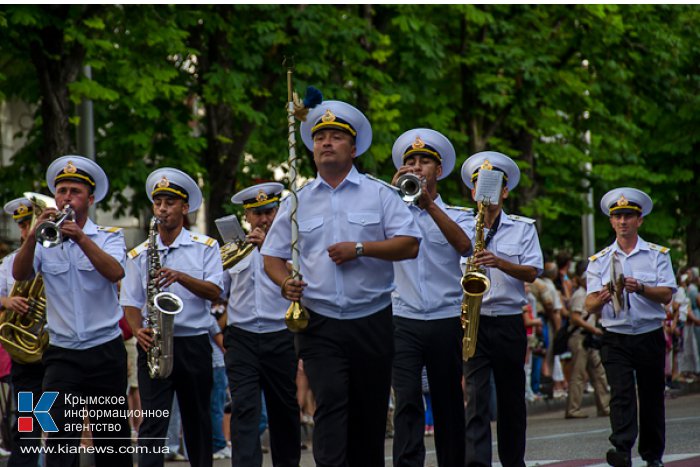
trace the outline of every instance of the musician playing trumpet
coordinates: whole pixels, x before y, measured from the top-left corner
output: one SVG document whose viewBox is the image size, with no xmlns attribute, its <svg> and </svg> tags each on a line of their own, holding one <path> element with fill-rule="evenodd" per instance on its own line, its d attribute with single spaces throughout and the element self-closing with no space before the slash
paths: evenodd
<svg viewBox="0 0 700 467">
<path fill-rule="evenodd" d="M 143 411 L 170 411 L 175 393 L 177 393 L 182 418 L 185 443 L 190 462 L 194 465 L 204 466 L 213 464 L 212 424 L 209 417 L 210 395 L 213 382 L 211 336 L 222 346 L 222 335 L 211 312 L 211 301 L 217 299 L 223 288 L 221 282 L 222 265 L 217 240 L 188 230 L 186 216 L 201 207 L 202 195 L 196 182 L 186 173 L 174 168 L 160 168 L 149 174 L 146 183 L 146 192 L 153 205 L 153 214 L 157 220 L 157 235 L 155 240 L 160 268 L 154 271 L 149 270 L 149 259 L 156 253 L 149 250 L 148 240 L 129 252 L 126 277 L 122 284 L 120 302 L 139 345 L 138 354 L 138 381 Z M 172 293 L 182 300 L 182 310 L 174 316 L 173 336 L 162 336 L 162 342 L 155 341 L 153 331 L 148 324 L 148 280 L 153 280 L 159 291 Z M 145 416 L 139 430 L 139 446 L 149 446 L 147 452 L 139 451 L 139 466 L 164 465 L 164 442 L 170 417 Z M 165 339 L 172 339 L 172 373 L 152 378 L 148 371 L 152 367 L 147 350 L 155 345 L 162 345 Z"/>
<path fill-rule="evenodd" d="M 261 410 L 261 389 L 264 395 L 268 414 L 272 463 L 276 466 L 298 466 L 300 461 L 300 414 L 296 396 L 296 383 L 297 358 L 295 353 L 293 336 L 284 323 L 284 313 L 291 303 L 281 296 L 279 287 L 267 276 L 259 249 L 263 244 L 267 231 L 275 219 L 284 186 L 280 183 L 269 182 L 255 185 L 241 190 L 232 197 L 231 202 L 243 206 L 245 218 L 251 228 L 246 241 L 256 246 L 250 253 L 223 273 L 224 299 L 228 299 L 227 310 L 227 327 L 225 331 L 225 359 L 232 402 L 231 424 L 232 466 L 262 466 L 262 454 L 259 433 Z"/>
<path fill-rule="evenodd" d="M 475 255 L 474 265 L 484 268 L 490 280 L 490 289 L 482 296 L 475 354 L 464 363 L 467 399 L 466 416 L 466 466 L 492 465 L 492 451 L 489 406 L 491 373 L 495 380 L 498 409 L 498 450 L 500 462 L 505 466 L 524 466 L 526 424 L 525 383 L 524 365 L 527 339 L 522 319 L 522 306 L 527 303 L 523 282 L 531 282 L 543 271 L 543 257 L 533 219 L 507 214 L 503 211 L 503 204 L 520 180 L 520 172 L 515 162 L 507 156 L 497 152 L 488 151 L 474 154 L 465 161 L 461 170 L 463 182 L 472 190 L 472 198 L 476 197 L 476 185 L 481 170 L 494 170 L 504 173 L 497 202 L 484 207 L 483 249 Z"/>
<path fill-rule="evenodd" d="M 392 158 L 397 170 L 392 185 L 404 174 L 415 174 L 421 182 L 421 191 L 416 201 L 408 204 L 409 209 L 420 229 L 423 239 L 417 258 L 394 263 L 396 289 L 392 295 L 395 352 L 392 381 L 396 398 L 393 453 L 394 466 L 422 466 L 425 460 L 424 433 L 424 414 L 421 385 L 422 367 L 426 366 L 435 420 L 434 430 L 438 464 L 442 466 L 462 465 L 464 457 L 464 413 L 463 406 L 460 307 L 462 292 L 459 280 L 461 257 L 469 254 L 472 245 L 466 232 L 473 230 L 474 217 L 470 209 L 446 205 L 438 193 L 438 182 L 450 174 L 455 164 L 455 151 L 450 141 L 439 132 L 429 129 L 417 128 L 403 133 L 393 144 Z"/>
<path fill-rule="evenodd" d="M 59 209 L 71 206 L 75 220 L 67 219 L 59 227 L 62 240 L 49 247 L 37 242 L 36 227 L 30 231 L 13 263 L 13 275 L 16 280 L 26 280 L 40 273 L 43 277 L 47 305 L 46 310 L 50 344 L 42 356 L 45 367 L 43 390 L 59 393 L 49 412 L 59 431 L 49 433 L 48 445 L 55 447 L 46 453 L 47 465 L 78 463 L 77 447 L 80 441 L 80 431 L 76 428 L 83 424 L 83 418 L 76 413 L 84 407 L 74 405 L 65 395 L 114 398 L 111 404 L 88 404 L 88 409 L 109 409 L 114 413 L 128 408 L 125 399 L 127 380 L 126 353 L 118 323 L 122 315 L 117 296 L 117 282 L 124 276 L 125 246 L 122 229 L 96 226 L 88 216 L 88 208 L 103 199 L 108 191 L 108 179 L 101 167 L 93 161 L 81 156 L 70 155 L 58 158 L 47 168 L 46 181 Z M 131 455 L 122 450 L 129 445 L 128 420 L 117 415 L 89 422 L 101 425 L 92 430 L 95 445 L 105 447 L 95 451 L 96 465 L 131 465 Z M 46 208 L 35 224 L 55 220 L 58 213 L 56 209 Z M 107 446 L 111 446 L 115 454 L 106 454 Z"/>
</svg>

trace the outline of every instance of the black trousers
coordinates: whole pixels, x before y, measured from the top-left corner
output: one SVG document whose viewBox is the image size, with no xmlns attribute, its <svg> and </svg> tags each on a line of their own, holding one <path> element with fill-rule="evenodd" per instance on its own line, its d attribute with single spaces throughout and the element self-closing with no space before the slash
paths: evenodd
<svg viewBox="0 0 700 467">
<path fill-rule="evenodd" d="M 490 378 L 492 371 L 496 386 L 498 454 L 501 464 L 505 467 L 524 467 L 526 435 L 525 375 L 524 366 L 527 340 L 522 315 L 495 317 L 481 316 L 477 337 L 476 353 L 464 365 L 467 401 L 466 416 L 466 466 L 491 466 L 492 460 L 490 417 L 489 405 L 491 391 Z"/>
<path fill-rule="evenodd" d="M 321 467 L 334 466 L 384 467 L 384 439 L 390 390 L 391 366 L 393 351 L 393 333 L 391 305 L 384 309 L 367 317 L 349 320 L 340 320 L 324 317 L 310 310 L 310 321 L 306 330 L 296 335 L 296 342 L 317 406 L 314 418 L 313 448 L 316 465 Z"/>
<path fill-rule="evenodd" d="M 665 355 L 665 342 L 662 328 L 648 333 L 637 335 L 627 335 L 605 331 L 603 338 L 601 356 L 611 390 L 610 413 L 612 433 L 609 440 L 618 451 L 630 452 L 639 433 L 639 455 L 646 461 L 661 460 L 665 446 L 665 411 L 664 398 L 665 382 L 664 377 Z M 637 393 L 639 398 L 639 426 L 637 422 Z"/>
<path fill-rule="evenodd" d="M 393 447 L 394 466 L 423 466 L 425 459 L 424 430 L 425 417 L 422 395 L 422 367 L 426 367 L 433 406 L 437 458 L 439 466 L 457 466 L 463 464 L 465 447 L 464 397 L 461 384 L 462 372 L 461 342 L 462 331 L 459 317 L 427 321 L 394 317 L 394 334 L 395 352 L 393 364 L 393 384 L 396 400 L 394 424 L 395 432 Z"/>
<path fill-rule="evenodd" d="M 11 453 L 7 465 L 12 467 L 19 466 L 29 466 L 36 467 L 39 459 L 39 453 L 22 452 L 22 448 L 28 448 L 34 446 L 40 446 L 41 430 L 37 422 L 33 424 L 33 431 L 30 433 L 20 433 L 18 430 L 18 424 L 17 420 L 19 416 L 27 415 L 16 412 L 16 417 L 12 427 L 12 438 L 13 444 Z M 23 364 L 13 360 L 11 368 L 11 379 L 15 402 L 18 401 L 18 392 L 32 392 L 35 405 L 41 396 L 42 392 L 42 383 L 44 375 L 44 367 L 41 362 L 29 364 Z M 28 438 L 38 438 L 36 439 L 26 439 Z"/>
<path fill-rule="evenodd" d="M 210 399 L 213 382 L 212 357 L 212 348 L 207 334 L 187 337 L 175 337 L 173 343 L 173 370 L 169 377 L 164 379 L 151 379 L 148 373 L 147 354 L 139 346 L 138 351 L 138 377 L 141 402 L 143 411 L 171 411 L 174 394 L 177 394 L 182 420 L 183 435 L 190 464 L 194 466 L 211 466 L 213 453 L 212 428 L 210 414 Z M 143 421 L 139 429 L 139 446 L 149 446 L 148 453 L 139 453 L 139 466 L 164 466 L 164 447 L 170 417 L 144 416 Z"/>
<path fill-rule="evenodd" d="M 50 345 L 43 355 L 44 370 L 43 391 L 58 391 L 59 394 L 49 413 L 58 427 L 58 432 L 49 434 L 47 446 L 54 446 L 55 453 L 46 455 L 46 466 L 78 466 L 80 455 L 76 453 L 58 453 L 59 445 L 78 448 L 82 432 L 74 428 L 84 423 L 83 417 L 75 413 L 84 407 L 73 404 L 74 398 L 109 398 L 110 404 L 98 403 L 91 403 L 86 406 L 88 411 L 111 410 L 117 413 L 113 416 L 90 419 L 90 424 L 96 424 L 92 434 L 96 451 L 94 455 L 96 466 L 132 466 L 132 455 L 126 451 L 130 446 L 130 431 L 127 417 L 122 416 L 128 409 L 126 400 L 127 372 L 126 351 L 121 336 L 111 341 L 89 349 L 81 350 L 66 349 Z M 102 452 L 110 446 L 114 452 Z"/>
<path fill-rule="evenodd" d="M 275 332 L 258 334 L 242 330 L 230 325 L 225 332 L 225 358 L 232 400 L 231 432 L 232 454 L 232 466 L 252 467 L 262 465 L 262 452 L 260 444 L 259 428 L 262 407 L 260 393 L 264 391 L 268 417 L 272 462 L 274 466 L 298 467 L 300 462 L 300 411 L 296 396 L 297 357 L 294 348 L 294 338 L 292 333 L 286 330 Z"/>
</svg>

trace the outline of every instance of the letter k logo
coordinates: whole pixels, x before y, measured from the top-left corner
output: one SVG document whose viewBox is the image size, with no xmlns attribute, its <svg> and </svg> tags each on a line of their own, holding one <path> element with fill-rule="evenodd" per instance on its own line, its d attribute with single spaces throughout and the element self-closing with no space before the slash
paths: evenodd
<svg viewBox="0 0 700 467">
<path fill-rule="evenodd" d="M 57 432 L 58 429 L 54 421 L 48 412 L 58 396 L 58 392 L 50 391 L 52 392 L 43 392 L 35 407 L 33 403 L 33 392 L 18 392 L 18 412 L 23 413 L 32 412 L 43 432 Z M 33 432 L 33 418 L 30 416 L 22 416 L 18 418 L 18 432 Z"/>
</svg>

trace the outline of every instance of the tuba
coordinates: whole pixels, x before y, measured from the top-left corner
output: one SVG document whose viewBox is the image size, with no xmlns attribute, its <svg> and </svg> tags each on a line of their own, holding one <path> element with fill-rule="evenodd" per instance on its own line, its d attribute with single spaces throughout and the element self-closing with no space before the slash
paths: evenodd
<svg viewBox="0 0 700 467">
<path fill-rule="evenodd" d="M 148 280 L 147 289 L 147 317 L 148 325 L 153 331 L 153 344 L 147 351 L 147 363 L 149 375 L 152 379 L 163 379 L 169 376 L 173 368 L 173 332 L 175 315 L 179 314 L 183 308 L 183 303 L 180 297 L 170 292 L 161 291 L 158 285 L 158 271 L 162 268 L 156 240 L 159 220 L 154 216 L 151 220 L 149 232 L 147 255 Z"/>
<path fill-rule="evenodd" d="M 26 364 L 39 362 L 49 343 L 49 336 L 45 329 L 46 319 L 46 302 L 43 279 L 40 274 L 33 279 L 22 281 L 16 281 L 9 296 L 17 296 L 24 297 L 28 300 L 29 309 L 27 313 L 23 314 L 7 309 L 0 325 L 0 341 L 5 349 L 15 362 Z"/>
<path fill-rule="evenodd" d="M 466 361 L 473 356 L 476 349 L 477 337 L 481 305 L 483 296 L 490 288 L 490 280 L 485 273 L 485 269 L 474 264 L 476 254 L 484 250 L 484 214 L 489 203 L 479 202 L 475 230 L 475 244 L 472 256 L 467 259 L 466 267 L 461 282 L 463 293 L 461 309 L 461 323 L 464 333 L 462 345 L 463 349 L 463 361 Z"/>
<path fill-rule="evenodd" d="M 40 274 L 33 279 L 22 281 L 16 281 L 9 296 L 19 296 L 27 299 L 29 307 L 28 313 L 24 314 L 9 310 L 3 315 L 0 326 L 0 342 L 14 361 L 25 364 L 39 362 L 49 343 L 49 336 L 45 328 L 46 322 L 46 302 L 43 279 Z M 30 230 L 34 227 L 37 219 L 46 208 L 56 208 L 55 202 L 53 198 L 39 193 L 25 192 L 24 196 L 32 203 L 34 210 Z"/>
</svg>

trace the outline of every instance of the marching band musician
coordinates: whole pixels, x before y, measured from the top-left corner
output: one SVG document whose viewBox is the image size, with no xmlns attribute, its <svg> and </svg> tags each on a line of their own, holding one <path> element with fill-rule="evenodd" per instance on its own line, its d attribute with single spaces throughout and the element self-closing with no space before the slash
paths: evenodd
<svg viewBox="0 0 700 467">
<path fill-rule="evenodd" d="M 243 204 L 246 220 L 252 227 L 246 241 L 256 246 L 249 254 L 224 272 L 224 297 L 228 298 L 227 313 L 228 326 L 225 333 L 226 363 L 232 402 L 231 426 L 232 466 L 262 466 L 259 426 L 262 406 L 260 393 L 263 389 L 267 409 L 272 461 L 275 466 L 298 466 L 300 461 L 300 414 L 296 396 L 296 379 L 297 360 L 294 348 L 293 334 L 287 329 L 284 320 L 284 313 L 290 303 L 280 295 L 279 288 L 265 273 L 260 248 L 277 212 L 283 184 L 271 182 L 254 185 L 238 192 L 232 198 L 233 204 Z"/>
<path fill-rule="evenodd" d="M 34 400 L 38 400 L 41 396 L 42 381 L 44 374 L 44 368 L 41 361 L 34 363 L 22 363 L 13 358 L 10 373 L 15 402 L 19 392 L 29 391 L 34 394 Z M 12 429 L 12 444 L 13 448 L 7 466 L 37 465 L 39 458 L 39 452 L 30 452 L 29 446 L 39 446 L 41 433 L 39 425 L 35 424 L 31 432 L 19 433 L 16 416 Z M 10 296 L 15 282 L 12 273 L 13 263 L 17 252 L 15 251 L 6 256 L 0 265 L 0 302 L 5 312 L 27 313 L 29 309 L 27 298 L 20 296 Z M 28 236 L 33 214 L 33 204 L 27 199 L 23 197 L 8 202 L 4 207 L 4 211 L 13 218 L 20 230 L 20 238 L 22 244 Z"/>
<path fill-rule="evenodd" d="M 158 271 L 149 271 L 148 240 L 129 252 L 126 277 L 122 284 L 120 301 L 138 343 L 138 378 L 143 411 L 169 411 L 172 406 L 173 396 L 177 393 L 183 424 L 184 439 L 191 464 L 201 466 L 212 465 L 212 430 L 211 419 L 203 414 L 209 414 L 211 388 L 213 383 L 212 366 L 212 350 L 208 334 L 214 335 L 218 345 L 222 346 L 222 336 L 217 324 L 210 312 L 211 300 L 216 300 L 222 289 L 221 279 L 222 265 L 217 240 L 191 231 L 185 227 L 187 213 L 196 211 L 201 205 L 202 195 L 197 183 L 187 174 L 175 168 L 159 168 L 147 177 L 146 189 L 149 200 L 153 203 L 153 214 L 158 220 L 156 241 L 161 267 Z M 176 294 L 183 302 L 182 311 L 174 316 L 173 365 L 172 373 L 165 378 L 150 378 L 147 360 L 147 351 L 154 343 L 152 331 L 147 324 L 148 301 L 147 286 L 151 272 L 155 274 L 158 289 Z M 169 417 L 148 416 L 147 412 L 139 429 L 139 446 L 152 446 L 148 453 L 139 453 L 139 466 L 162 466 L 164 462 L 163 452 L 157 453 L 156 445 L 163 446 L 168 427 Z"/>
<path fill-rule="evenodd" d="M 446 206 L 437 190 L 437 182 L 449 175 L 455 164 L 455 151 L 449 140 L 439 132 L 428 129 L 413 129 L 402 134 L 393 145 L 392 159 L 398 170 L 392 182 L 395 186 L 400 176 L 411 172 L 422 179 L 421 195 L 409 207 L 424 239 L 417 258 L 394 263 L 396 289 L 392 295 L 395 352 L 393 364 L 393 383 L 396 399 L 393 456 L 395 466 L 422 466 L 425 460 L 424 431 L 424 412 L 421 385 L 421 370 L 426 365 L 435 421 L 435 440 L 438 464 L 446 466 L 462 465 L 464 457 L 464 400 L 462 388 L 461 315 L 460 258 L 469 254 L 472 245 L 466 232 L 473 230 L 474 217 L 469 209 Z"/>
<path fill-rule="evenodd" d="M 604 214 L 610 217 L 610 223 L 617 237 L 611 245 L 589 258 L 587 273 L 587 289 L 586 308 L 592 313 L 600 313 L 604 329 L 601 356 L 611 390 L 610 415 L 612 433 L 609 438 L 613 448 L 608 451 L 606 457 L 608 464 L 617 467 L 631 466 L 631 450 L 639 433 L 639 453 L 650 467 L 663 466 L 662 460 L 665 444 L 664 370 L 665 364 L 665 341 L 662 323 L 665 318 L 664 304 L 670 302 L 677 287 L 668 248 L 646 242 L 638 234 L 639 229 L 654 204 L 647 194 L 634 188 L 623 187 L 611 190 L 602 197 L 600 207 Z M 624 282 L 618 291 L 622 298 L 620 307 L 614 307 L 609 286 L 614 283 L 611 276 L 623 275 Z M 621 267 L 616 274 L 614 264 L 619 261 Z M 639 425 L 636 419 L 639 405 Z"/>
<path fill-rule="evenodd" d="M 510 467 L 524 467 L 526 420 L 524 360 L 526 352 L 527 338 L 522 319 L 522 307 L 526 302 L 524 283 L 533 281 L 543 271 L 543 257 L 533 219 L 507 214 L 503 211 L 503 202 L 519 182 L 520 170 L 512 159 L 498 152 L 488 151 L 475 154 L 468 158 L 462 166 L 462 179 L 475 197 L 476 193 L 475 185 L 479 171 L 482 167 L 504 172 L 503 185 L 498 202 L 485 208 L 484 250 L 475 255 L 475 265 L 485 267 L 492 285 L 484 295 L 481 307 L 475 354 L 464 365 L 467 401 L 466 414 L 466 466 L 491 466 L 492 452 L 489 408 L 491 372 L 495 380 L 498 412 L 497 419 L 498 452 L 501 464 Z"/>
<path fill-rule="evenodd" d="M 358 109 L 341 101 L 326 101 L 312 109 L 301 128 L 301 136 L 307 148 L 312 151 L 318 171 L 318 177 L 298 192 L 298 211 L 300 266 L 303 280 L 291 279 L 286 262 L 291 256 L 290 196 L 283 202 L 262 248 L 266 271 L 288 300 L 300 300 L 310 314 L 308 327 L 296 336 L 296 344 L 317 403 L 314 419 L 313 448 L 316 465 L 384 466 L 384 438 L 389 396 L 393 347 L 391 296 L 394 275 L 392 262 L 416 257 L 421 235 L 411 213 L 393 189 L 358 172 L 352 161 L 370 147 L 372 136 L 371 124 Z"/>
<path fill-rule="evenodd" d="M 36 227 L 29 232 L 14 261 L 13 274 L 16 281 L 30 279 L 35 272 L 43 275 L 47 305 L 47 316 L 50 344 L 43 356 L 45 371 L 42 390 L 59 392 L 49 413 L 59 430 L 49 433 L 47 445 L 55 447 L 53 452 L 47 452 L 47 465 L 77 465 L 78 455 L 74 450 L 80 442 L 80 427 L 84 421 L 70 400 L 99 400 L 103 398 L 113 403 L 107 404 L 88 403 L 88 410 L 109 408 L 116 413 L 127 411 L 126 399 L 127 371 L 126 353 L 118 323 L 122 315 L 117 296 L 117 282 L 124 276 L 125 244 L 121 229 L 96 226 L 88 216 L 88 208 L 103 199 L 108 192 L 108 179 L 101 167 L 93 161 L 81 156 L 71 155 L 57 158 L 46 171 L 47 188 L 54 194 L 57 206 L 63 210 L 68 204 L 73 210 L 73 221 L 65 216 L 60 228 L 63 241 L 59 246 L 47 247 L 37 243 Z M 111 413 L 106 417 L 89 421 L 111 429 L 92 429 L 95 446 L 113 446 L 114 453 L 106 453 L 102 449 L 95 452 L 96 465 L 132 465 L 131 455 L 118 449 L 129 446 L 129 426 L 126 418 Z M 37 219 L 36 224 L 55 219 L 58 211 L 48 207 Z M 59 452 L 58 444 L 72 448 L 70 453 Z M 78 396 L 69 399 L 63 395 Z"/>
</svg>

